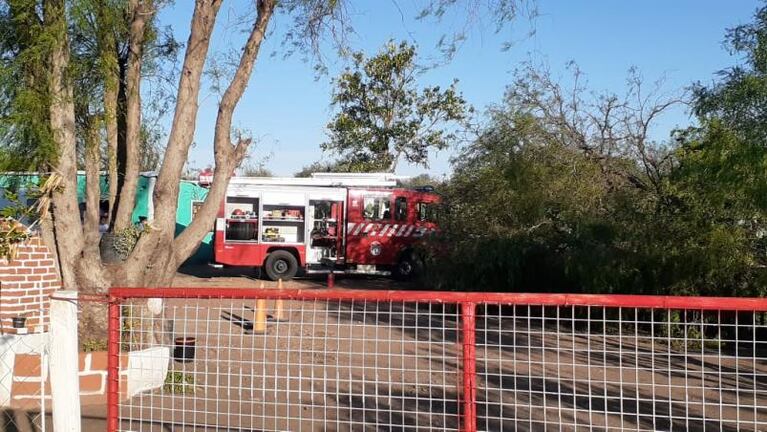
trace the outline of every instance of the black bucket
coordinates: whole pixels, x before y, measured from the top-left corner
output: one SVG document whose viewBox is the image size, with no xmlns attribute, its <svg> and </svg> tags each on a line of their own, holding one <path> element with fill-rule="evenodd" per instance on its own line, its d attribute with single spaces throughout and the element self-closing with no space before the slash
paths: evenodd
<svg viewBox="0 0 767 432">
<path fill-rule="evenodd" d="M 28 318 L 24 317 L 13 317 L 12 320 L 12 327 L 18 329 L 25 328 L 26 319 Z"/>
<path fill-rule="evenodd" d="M 175 344 L 173 354 L 174 360 L 181 362 L 189 362 L 193 361 L 195 356 L 195 352 L 196 338 L 192 337 L 178 337 L 174 339 Z"/>
</svg>

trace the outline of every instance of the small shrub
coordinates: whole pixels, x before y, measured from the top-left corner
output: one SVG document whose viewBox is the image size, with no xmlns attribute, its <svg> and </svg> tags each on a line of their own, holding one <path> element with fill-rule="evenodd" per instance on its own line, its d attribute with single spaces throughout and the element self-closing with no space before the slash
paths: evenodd
<svg viewBox="0 0 767 432">
<path fill-rule="evenodd" d="M 20 244 L 29 239 L 31 234 L 27 228 L 17 221 L 11 218 L 0 219 L 0 257 L 2 257 L 9 261 L 13 260 L 16 256 L 19 244 Z"/>
<path fill-rule="evenodd" d="M 122 260 L 126 260 L 133 250 L 142 232 L 138 227 L 132 225 L 116 232 L 113 241 L 113 247 Z"/>
<path fill-rule="evenodd" d="M 177 371 L 169 371 L 165 379 L 165 383 L 163 387 L 164 392 L 172 394 L 193 394 L 195 390 L 194 381 L 194 376 Z"/>
<path fill-rule="evenodd" d="M 82 350 L 87 353 L 88 352 L 106 351 L 108 346 L 107 340 L 101 339 L 86 339 L 82 344 Z"/>
</svg>

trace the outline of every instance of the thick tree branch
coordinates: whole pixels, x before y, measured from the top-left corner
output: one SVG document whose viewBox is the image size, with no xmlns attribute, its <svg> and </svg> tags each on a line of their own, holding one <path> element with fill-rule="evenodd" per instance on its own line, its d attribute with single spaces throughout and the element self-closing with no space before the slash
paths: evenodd
<svg viewBox="0 0 767 432">
<path fill-rule="evenodd" d="M 208 0 L 196 0 L 192 19 L 190 35 L 179 81 L 176 106 L 163 162 L 161 166 L 155 191 L 156 221 L 163 227 L 169 213 L 175 214 L 179 178 L 193 139 L 198 109 L 198 99 L 202 75 L 216 18 L 221 2 Z"/>
<path fill-rule="evenodd" d="M 108 199 L 108 206 L 107 213 L 108 219 L 111 223 L 117 198 L 118 186 L 117 154 L 118 150 L 118 95 L 120 83 L 120 75 L 118 63 L 118 49 L 112 25 L 109 19 L 108 5 L 104 3 L 99 3 L 96 18 L 97 25 L 98 49 L 104 82 L 104 122 L 106 131 L 107 153 Z"/>
<path fill-rule="evenodd" d="M 70 58 L 64 0 L 52 0 L 45 3 L 44 18 L 46 29 L 56 35 L 55 44 L 51 50 L 49 59 L 50 71 L 48 84 L 51 100 L 49 110 L 51 127 L 58 150 L 57 160 L 53 168 L 54 174 L 62 177 L 60 186 L 51 192 L 52 212 L 63 285 L 69 289 L 77 289 L 77 282 L 74 270 L 83 247 L 83 233 L 78 205 L 77 190 L 77 163 L 75 128 L 75 114 L 72 83 L 67 76 Z"/>
<path fill-rule="evenodd" d="M 196 0 L 191 24 L 191 28 L 178 86 L 176 106 L 166 149 L 154 191 L 155 215 L 151 229 L 143 234 L 140 238 L 122 270 L 131 279 L 142 281 L 145 272 L 159 273 L 174 267 L 175 263 L 169 262 L 171 252 L 169 249 L 175 233 L 175 221 L 180 178 L 194 135 L 199 104 L 198 100 L 202 75 L 217 15 L 221 5 L 221 0 Z M 162 256 L 157 256 L 158 249 L 167 249 Z"/>
<path fill-rule="evenodd" d="M 84 217 L 84 247 L 83 254 L 85 259 L 89 261 L 91 265 L 100 263 L 99 248 L 99 242 L 100 196 L 101 195 L 99 166 L 101 157 L 99 144 L 100 138 L 100 120 L 91 116 L 86 124 L 85 149 L 86 195 L 86 207 Z"/>
<path fill-rule="evenodd" d="M 130 225 L 135 203 L 136 190 L 139 176 L 139 158 L 141 123 L 141 97 L 140 90 L 143 49 L 147 22 L 151 20 L 155 11 L 153 0 L 130 0 L 129 7 L 132 16 L 129 34 L 129 47 L 127 67 L 124 84 L 126 93 L 125 132 L 126 157 L 124 179 L 120 193 L 119 203 L 114 220 L 114 229 L 119 230 Z"/>
<path fill-rule="evenodd" d="M 221 201 L 224 197 L 232 173 L 246 155 L 251 139 L 239 139 L 235 146 L 231 141 L 231 130 L 233 113 L 247 86 L 269 23 L 274 11 L 275 0 L 259 0 L 258 5 L 258 14 L 242 54 L 236 71 L 220 102 L 216 124 L 214 141 L 216 166 L 214 173 L 214 180 L 204 203 L 189 226 L 175 239 L 173 247 L 177 262 L 185 261 L 199 246 L 199 239 L 210 230 Z"/>
</svg>

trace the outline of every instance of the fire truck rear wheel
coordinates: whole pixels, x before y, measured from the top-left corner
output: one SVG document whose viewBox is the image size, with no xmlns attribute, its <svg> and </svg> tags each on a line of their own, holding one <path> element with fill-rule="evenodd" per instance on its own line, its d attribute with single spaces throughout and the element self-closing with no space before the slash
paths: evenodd
<svg viewBox="0 0 767 432">
<path fill-rule="evenodd" d="M 297 260 L 293 254 L 284 250 L 277 250 L 270 253 L 267 257 L 265 261 L 264 269 L 268 278 L 274 281 L 281 279 L 285 281 L 292 279 L 297 274 L 298 264 Z"/>
</svg>

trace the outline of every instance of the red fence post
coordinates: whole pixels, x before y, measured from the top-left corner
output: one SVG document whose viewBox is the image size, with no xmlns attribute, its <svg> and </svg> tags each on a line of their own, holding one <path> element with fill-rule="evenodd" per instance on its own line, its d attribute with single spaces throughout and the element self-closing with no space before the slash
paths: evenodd
<svg viewBox="0 0 767 432">
<path fill-rule="evenodd" d="M 476 319 L 475 314 L 476 304 L 472 302 L 461 303 L 462 311 L 463 359 L 463 404 L 464 408 L 463 427 L 463 432 L 476 432 L 477 415 L 476 408 L 476 392 L 477 388 L 476 383 Z"/>
<path fill-rule="evenodd" d="M 118 430 L 119 379 L 120 323 L 120 304 L 116 298 L 110 297 L 108 308 L 108 325 L 107 330 L 108 334 L 107 371 L 107 432 L 115 432 Z"/>
</svg>

